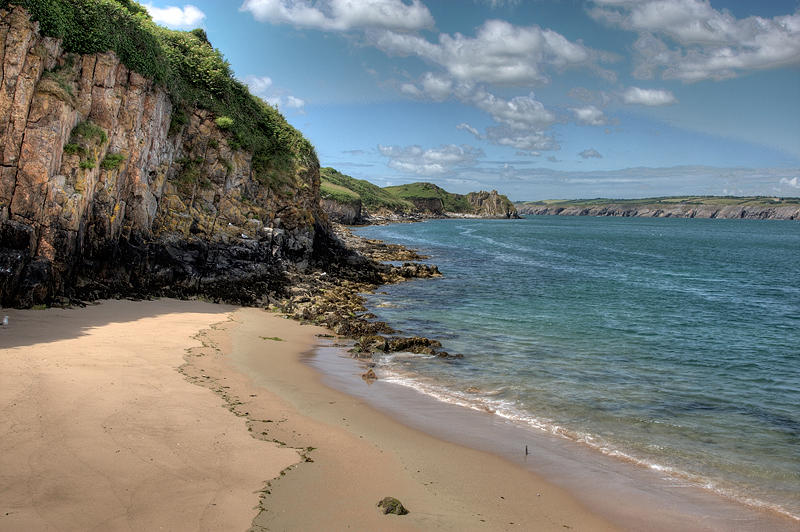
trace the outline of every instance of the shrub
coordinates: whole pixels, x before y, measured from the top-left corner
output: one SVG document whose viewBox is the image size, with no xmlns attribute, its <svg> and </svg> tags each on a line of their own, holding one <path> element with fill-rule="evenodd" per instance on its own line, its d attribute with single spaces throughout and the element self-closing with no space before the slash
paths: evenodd
<svg viewBox="0 0 800 532">
<path fill-rule="evenodd" d="M 96 161 L 92 159 L 85 159 L 81 160 L 80 165 L 79 165 L 81 169 L 91 169 L 95 168 L 96 164 Z"/>
<path fill-rule="evenodd" d="M 216 119 L 215 122 L 218 127 L 223 130 L 228 130 L 232 127 L 234 123 L 233 119 L 227 116 L 221 116 Z"/>
<path fill-rule="evenodd" d="M 69 143 L 64 146 L 64 152 L 67 154 L 74 155 L 76 154 L 82 157 L 86 156 L 86 149 L 78 144 L 73 143 Z"/>
<path fill-rule="evenodd" d="M 70 138 L 72 142 L 77 143 L 76 141 L 82 140 L 86 142 L 96 141 L 101 145 L 105 143 L 108 139 L 106 132 L 102 128 L 90 121 L 84 121 L 77 124 L 72 130 Z"/>
<path fill-rule="evenodd" d="M 119 153 L 108 153 L 101 163 L 101 168 L 105 170 L 112 170 L 117 169 L 125 158 L 125 156 Z"/>
</svg>

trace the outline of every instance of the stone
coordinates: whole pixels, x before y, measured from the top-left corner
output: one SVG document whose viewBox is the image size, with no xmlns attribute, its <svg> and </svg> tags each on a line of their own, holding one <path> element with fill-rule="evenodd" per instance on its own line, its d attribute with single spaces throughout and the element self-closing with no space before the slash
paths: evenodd
<svg viewBox="0 0 800 532">
<path fill-rule="evenodd" d="M 409 513 L 409 512 L 397 498 L 387 496 L 382 499 L 377 505 L 381 510 L 383 514 L 388 515 L 386 514 L 405 515 Z"/>
</svg>

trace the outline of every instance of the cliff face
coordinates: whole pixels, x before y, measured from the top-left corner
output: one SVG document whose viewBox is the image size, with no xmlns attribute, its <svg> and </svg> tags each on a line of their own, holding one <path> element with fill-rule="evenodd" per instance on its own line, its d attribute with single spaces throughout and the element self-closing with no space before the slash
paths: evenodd
<svg viewBox="0 0 800 532">
<path fill-rule="evenodd" d="M 671 206 L 659 205 L 640 205 L 636 206 L 612 204 L 588 206 L 553 206 L 529 204 L 518 205 L 520 213 L 535 215 L 596 216 L 649 217 L 713 218 L 748 219 L 800 220 L 800 206 L 781 206 L 769 207 L 730 205 L 726 206 L 714 205 L 679 204 Z"/>
<path fill-rule="evenodd" d="M 350 201 L 346 201 L 328 198 L 321 199 L 321 207 L 331 221 L 347 225 L 355 225 L 363 223 L 362 212 L 362 204 L 360 199 L 355 199 Z"/>
<path fill-rule="evenodd" d="M 0 296 L 3 305 L 29 305 L 52 301 L 62 296 L 91 297 L 141 293 L 173 295 L 205 294 L 211 297 L 247 303 L 282 287 L 282 273 L 289 262 L 303 267 L 311 259 L 316 230 L 324 230 L 319 202 L 319 166 L 315 157 L 295 161 L 295 167 L 283 170 L 272 183 L 261 182 L 253 176 L 252 155 L 238 148 L 207 112 L 196 109 L 182 125 L 174 120 L 170 97 L 163 89 L 122 65 L 113 52 L 81 56 L 64 53 L 59 40 L 42 37 L 23 9 L 0 10 Z"/>
<path fill-rule="evenodd" d="M 423 214 L 440 215 L 444 214 L 444 206 L 442 200 L 439 198 L 420 198 L 412 197 L 407 199 L 412 202 L 418 214 Z"/>
<path fill-rule="evenodd" d="M 473 210 L 473 213 L 482 217 L 505 218 L 519 218 L 517 210 L 512 202 L 504 195 L 500 195 L 495 189 L 490 192 L 482 191 L 469 193 L 466 197 Z"/>
</svg>

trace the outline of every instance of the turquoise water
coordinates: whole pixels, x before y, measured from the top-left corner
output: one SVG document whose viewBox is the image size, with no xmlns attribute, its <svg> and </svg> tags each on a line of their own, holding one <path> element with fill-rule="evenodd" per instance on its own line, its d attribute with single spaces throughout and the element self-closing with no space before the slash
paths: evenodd
<svg viewBox="0 0 800 532">
<path fill-rule="evenodd" d="M 749 504 L 769 507 L 800 519 L 800 225 L 796 222 L 729 220 L 566 217 L 533 217 L 519 221 L 479 220 L 447 220 L 362 228 L 356 234 L 408 245 L 428 254 L 446 277 L 388 286 L 368 298 L 369 310 L 401 331 L 440 338 L 446 351 L 465 354 L 463 360 L 449 361 L 401 353 L 379 359 L 381 378 L 416 388 L 441 400 L 483 410 L 585 444 L 602 452 L 711 489 Z"/>
</svg>

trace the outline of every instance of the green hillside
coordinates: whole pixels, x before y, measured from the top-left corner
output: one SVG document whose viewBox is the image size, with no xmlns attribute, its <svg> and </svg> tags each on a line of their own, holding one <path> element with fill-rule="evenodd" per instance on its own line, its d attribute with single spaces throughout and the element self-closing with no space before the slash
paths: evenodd
<svg viewBox="0 0 800 532">
<path fill-rule="evenodd" d="M 384 189 L 397 197 L 411 201 L 414 199 L 432 199 L 437 198 L 441 200 L 445 212 L 467 213 L 472 211 L 472 207 L 463 195 L 451 193 L 431 183 L 423 182 L 417 182 L 415 183 L 386 187 Z"/>
<path fill-rule="evenodd" d="M 351 201 L 355 197 L 361 198 L 362 206 L 369 211 L 374 211 L 384 208 L 394 211 L 409 212 L 414 208 L 412 203 L 401 198 L 384 189 L 365 180 L 356 179 L 342 173 L 330 167 L 320 169 L 322 196 L 334 199 L 340 197 L 339 201 Z M 347 196 L 345 191 L 352 195 Z"/>
</svg>

